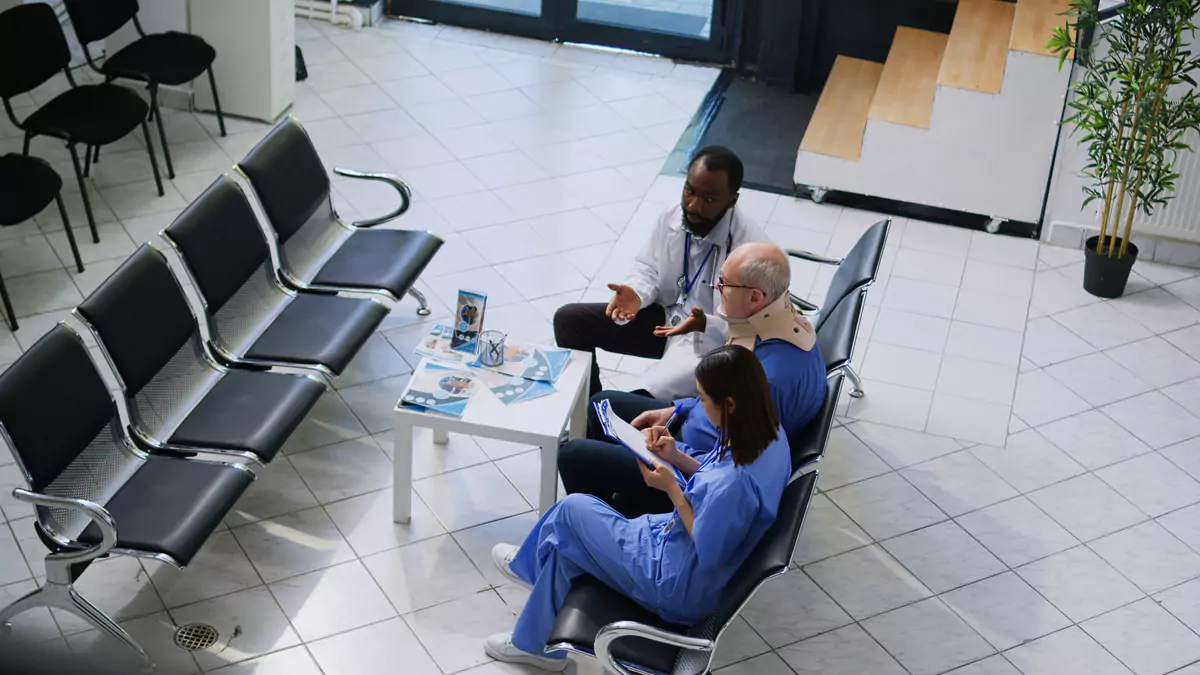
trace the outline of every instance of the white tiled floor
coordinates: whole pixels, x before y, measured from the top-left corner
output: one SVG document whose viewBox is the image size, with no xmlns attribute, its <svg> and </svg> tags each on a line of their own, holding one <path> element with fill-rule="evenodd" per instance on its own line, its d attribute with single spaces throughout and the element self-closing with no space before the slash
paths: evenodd
<svg viewBox="0 0 1200 675">
<path fill-rule="evenodd" d="M 126 626 L 169 672 L 274 673 L 516 673 L 483 655 L 481 638 L 512 625 L 524 593 L 504 584 L 487 557 L 493 542 L 519 540 L 532 524 L 537 455 L 531 448 L 462 436 L 435 448 L 427 435 L 415 443 L 414 517 L 407 527 L 390 522 L 390 410 L 412 369 L 411 347 L 433 322 L 444 320 L 459 285 L 489 291 L 488 324 L 527 339 L 550 340 L 553 310 L 567 301 L 606 298 L 605 283 L 620 278 L 660 210 L 679 197 L 680 178 L 658 173 L 716 72 L 661 60 L 569 48 L 453 29 L 393 23 L 355 34 L 301 21 L 297 29 L 311 70 L 295 108 L 328 163 L 397 172 L 412 183 L 418 199 L 397 226 L 431 228 L 449 240 L 420 282 L 435 312 L 419 322 L 408 299 L 397 309 L 185 573 L 125 558 L 98 563 L 83 576 L 79 590 Z M 793 570 L 756 598 L 723 640 L 716 660 L 726 673 L 1031 675 L 1200 673 L 1200 271 L 1138 262 L 1126 297 L 1104 303 L 1082 292 L 1080 252 L 896 218 L 878 283 L 871 289 L 856 356 L 868 395 L 843 401 Z M 228 139 L 217 136 L 211 116 L 167 113 L 178 174 L 164 199 L 155 195 L 137 138 L 106 151 L 91 184 L 103 243 L 89 243 L 77 191 L 67 179 L 67 200 L 88 270 L 74 274 L 55 213 L 0 233 L 0 262 L 23 325 L 15 336 L 0 330 L 0 364 L 11 362 L 265 133 L 267 125 L 230 119 Z M 840 256 L 878 216 L 745 190 L 741 204 L 778 241 Z M 10 462 L 0 466 L 0 602 L 16 597 L 45 575 L 27 509 L 4 495 L 20 478 Z M 71 617 L 39 611 L 17 621 L 18 635 L 63 641 L 77 651 L 107 647 Z M 335 179 L 336 202 L 348 218 L 390 208 L 389 190 Z M 223 635 L 216 647 L 192 656 L 172 646 L 172 626 L 191 621 L 211 622 Z M 794 263 L 794 290 L 821 300 L 831 271 Z M 647 362 L 602 353 L 605 379 L 620 387 Z M 34 146 L 69 178 L 69 158 L 51 143 Z M 0 126 L 0 151 L 18 146 L 11 129 Z M 18 114 L 45 98 L 37 91 Z"/>
</svg>

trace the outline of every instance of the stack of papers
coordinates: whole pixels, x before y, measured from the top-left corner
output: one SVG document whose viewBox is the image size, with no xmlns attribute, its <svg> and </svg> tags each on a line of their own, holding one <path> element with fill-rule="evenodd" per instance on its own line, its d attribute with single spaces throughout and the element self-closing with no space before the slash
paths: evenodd
<svg viewBox="0 0 1200 675">
<path fill-rule="evenodd" d="M 653 453 L 646 448 L 646 438 L 643 433 L 618 416 L 612 413 L 608 398 L 594 404 L 601 426 L 608 437 L 627 449 L 649 467 L 654 468 L 662 463 Z"/>
<path fill-rule="evenodd" d="M 570 350 L 532 345 L 518 342 L 506 343 L 504 364 L 492 367 L 483 365 L 476 356 L 453 347 L 454 328 L 444 325 L 436 325 L 414 350 L 416 354 L 429 357 L 457 369 L 468 372 L 473 379 L 489 389 L 500 400 L 506 404 L 514 404 L 554 394 L 557 390 L 552 384 L 561 374 L 569 361 Z M 404 405 L 411 405 L 411 401 L 403 400 Z"/>
<path fill-rule="evenodd" d="M 456 417 L 461 417 L 468 403 L 477 390 L 477 374 L 466 368 L 445 365 L 427 361 L 414 373 L 401 396 L 401 405 L 427 411 L 442 413 Z"/>
<path fill-rule="evenodd" d="M 498 366 L 485 366 L 477 357 L 468 364 L 474 367 L 484 368 L 511 376 L 544 382 L 554 382 L 565 368 L 570 357 L 570 351 L 566 349 L 541 347 L 523 343 L 506 343 L 504 362 Z"/>
</svg>

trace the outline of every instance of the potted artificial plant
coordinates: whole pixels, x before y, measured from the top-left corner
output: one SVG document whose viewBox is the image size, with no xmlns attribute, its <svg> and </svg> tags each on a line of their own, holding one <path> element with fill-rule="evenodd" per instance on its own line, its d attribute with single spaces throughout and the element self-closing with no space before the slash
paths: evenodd
<svg viewBox="0 0 1200 675">
<path fill-rule="evenodd" d="M 1072 114 L 1066 119 L 1081 136 L 1079 143 L 1087 145 L 1088 161 L 1081 174 L 1090 180 L 1083 204 L 1100 201 L 1100 232 L 1085 243 L 1084 289 L 1096 296 L 1111 298 L 1121 296 L 1138 249 L 1130 240 L 1134 214 L 1139 210 L 1148 215 L 1171 199 L 1178 174 L 1173 171 L 1177 154 L 1190 149 L 1185 140 L 1186 132 L 1200 128 L 1200 104 L 1196 97 L 1194 76 L 1200 68 L 1200 58 L 1190 51 L 1200 0 L 1131 0 L 1118 8 L 1114 17 L 1101 22 L 1096 0 L 1072 0 L 1065 27 L 1056 28 L 1048 46 L 1060 56 L 1060 66 L 1074 52 L 1083 68 L 1082 78 L 1073 85 Z M 1094 39 L 1087 45 L 1085 36 L 1093 31 Z"/>
</svg>

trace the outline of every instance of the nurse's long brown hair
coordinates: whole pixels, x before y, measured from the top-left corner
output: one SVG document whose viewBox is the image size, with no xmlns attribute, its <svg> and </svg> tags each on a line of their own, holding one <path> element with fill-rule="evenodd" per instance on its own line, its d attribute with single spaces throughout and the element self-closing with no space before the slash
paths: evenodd
<svg viewBox="0 0 1200 675">
<path fill-rule="evenodd" d="M 696 367 L 695 376 L 701 388 L 722 409 L 717 442 L 723 446 L 722 453 L 731 452 L 736 465 L 747 465 L 755 461 L 778 436 L 778 423 L 767 380 L 761 364 L 751 351 L 738 345 L 728 345 L 716 349 L 704 356 Z M 730 412 L 728 403 L 731 399 L 735 403 L 734 410 Z"/>
</svg>

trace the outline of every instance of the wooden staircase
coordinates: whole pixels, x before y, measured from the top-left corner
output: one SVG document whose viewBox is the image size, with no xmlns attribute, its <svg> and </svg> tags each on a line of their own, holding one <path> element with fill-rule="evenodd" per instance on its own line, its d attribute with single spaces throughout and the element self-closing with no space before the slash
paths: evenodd
<svg viewBox="0 0 1200 675">
<path fill-rule="evenodd" d="M 899 26 L 885 64 L 838 56 L 801 144 L 800 149 L 855 161 L 861 157 L 864 130 L 869 119 L 928 129 L 938 87 L 951 87 L 992 94 L 1000 94 L 1009 50 L 1049 55 L 1045 47 L 1053 28 L 1064 23 L 1060 15 L 1069 8 L 1070 0 L 1019 0 L 1016 4 L 999 0 L 960 0 L 950 35 Z"/>
</svg>

